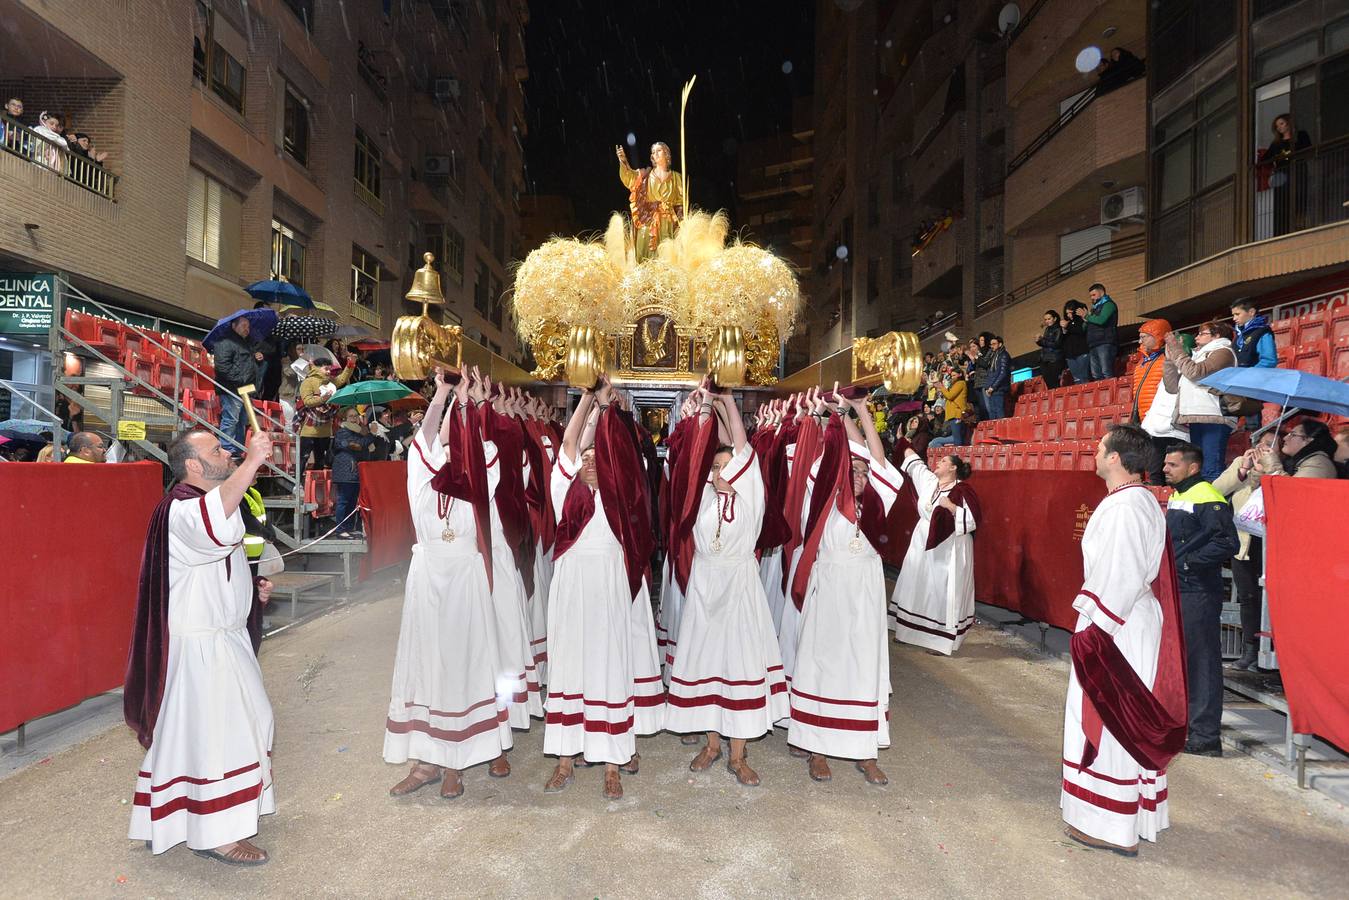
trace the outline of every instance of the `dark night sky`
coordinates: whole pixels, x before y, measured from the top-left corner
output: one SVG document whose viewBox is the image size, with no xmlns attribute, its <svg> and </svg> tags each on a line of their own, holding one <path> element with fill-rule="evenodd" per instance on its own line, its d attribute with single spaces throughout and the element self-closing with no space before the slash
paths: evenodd
<svg viewBox="0 0 1349 900">
<path fill-rule="evenodd" d="M 814 3 L 810 0 L 661 0 L 625 6 L 605 0 L 552 0 L 533 4 L 525 38 L 530 76 L 524 87 L 529 129 L 525 142 L 526 192 L 566 194 L 573 199 L 580 231 L 603 230 L 611 210 L 626 210 L 626 193 L 618 180 L 614 144 L 624 144 L 633 167 L 649 165 L 649 144 L 660 139 L 670 145 L 679 171 L 679 107 L 681 86 L 692 74 L 698 77 L 685 119 L 695 207 L 734 211 L 736 150 L 740 142 L 790 130 L 792 97 L 809 95 L 813 87 Z M 635 145 L 628 146 L 627 134 L 635 134 Z"/>
</svg>

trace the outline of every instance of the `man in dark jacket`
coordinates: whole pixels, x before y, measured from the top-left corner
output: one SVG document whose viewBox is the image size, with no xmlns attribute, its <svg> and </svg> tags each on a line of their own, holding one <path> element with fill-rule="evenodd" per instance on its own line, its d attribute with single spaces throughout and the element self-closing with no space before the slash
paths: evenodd
<svg viewBox="0 0 1349 900">
<path fill-rule="evenodd" d="M 1040 348 L 1041 374 L 1048 390 L 1060 387 L 1062 372 L 1064 367 L 1063 334 L 1059 313 L 1051 309 L 1045 312 L 1042 318 L 1042 333 L 1035 341 Z"/>
<path fill-rule="evenodd" d="M 1062 347 L 1067 367 L 1072 374 L 1073 384 L 1084 384 L 1090 380 L 1090 358 L 1087 341 L 1085 314 L 1086 307 L 1081 301 L 1074 299 L 1069 301 L 1064 305 L 1063 336 Z"/>
<path fill-rule="evenodd" d="M 1169 500 L 1166 515 L 1179 586 L 1186 648 L 1189 697 L 1189 735 L 1184 752 L 1208 756 L 1221 756 L 1220 731 L 1223 687 L 1220 630 L 1220 614 L 1224 596 L 1221 567 L 1239 548 L 1230 504 L 1224 496 L 1200 475 L 1204 453 L 1191 443 L 1178 443 L 1168 450 L 1162 467 L 1168 484 L 1176 489 Z"/>
<path fill-rule="evenodd" d="M 258 384 L 258 363 L 262 357 L 255 344 L 249 339 L 250 321 L 242 317 L 232 322 L 230 330 L 211 347 L 216 372 L 217 390 L 221 405 L 220 429 L 226 436 L 225 446 L 235 455 L 241 454 L 246 427 L 246 421 L 243 415 L 243 402 L 237 395 L 237 388 L 250 384 Z"/>
<path fill-rule="evenodd" d="M 993 336 L 989 342 L 991 359 L 984 391 L 985 395 L 985 403 L 989 419 L 1000 419 L 1006 417 L 1006 401 L 1010 390 L 1011 380 L 1011 359 L 1004 347 L 1001 336 Z"/>
<path fill-rule="evenodd" d="M 1092 306 L 1086 318 L 1087 341 L 1090 358 L 1090 376 L 1092 381 L 1115 377 L 1115 362 L 1118 352 L 1117 322 L 1118 318 L 1117 306 L 1101 283 L 1094 283 L 1089 290 Z"/>
<path fill-rule="evenodd" d="M 1253 367 L 1276 368 L 1278 363 L 1276 342 L 1266 317 L 1258 314 L 1255 303 L 1248 299 L 1242 299 L 1233 303 L 1231 307 L 1236 334 L 1233 344 L 1239 367 Z"/>
</svg>

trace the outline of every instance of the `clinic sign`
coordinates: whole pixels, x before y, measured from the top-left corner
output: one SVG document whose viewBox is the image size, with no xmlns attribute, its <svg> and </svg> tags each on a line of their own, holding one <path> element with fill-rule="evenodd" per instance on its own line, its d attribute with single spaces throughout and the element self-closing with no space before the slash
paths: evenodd
<svg viewBox="0 0 1349 900">
<path fill-rule="evenodd" d="M 55 289 L 55 276 L 51 274 L 11 273 L 0 273 L 0 334 L 22 335 L 47 334 L 51 329 L 53 318 L 53 301 Z"/>
</svg>

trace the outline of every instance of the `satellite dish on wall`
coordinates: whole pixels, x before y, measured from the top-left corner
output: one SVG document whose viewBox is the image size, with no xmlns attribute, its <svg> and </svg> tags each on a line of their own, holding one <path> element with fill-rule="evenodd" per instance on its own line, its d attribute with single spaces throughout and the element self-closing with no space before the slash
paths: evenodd
<svg viewBox="0 0 1349 900">
<path fill-rule="evenodd" d="M 1001 10 L 998 17 L 998 23 L 999 33 L 1005 36 L 1015 29 L 1021 20 L 1022 13 L 1019 7 L 1016 3 L 1008 3 Z"/>
</svg>

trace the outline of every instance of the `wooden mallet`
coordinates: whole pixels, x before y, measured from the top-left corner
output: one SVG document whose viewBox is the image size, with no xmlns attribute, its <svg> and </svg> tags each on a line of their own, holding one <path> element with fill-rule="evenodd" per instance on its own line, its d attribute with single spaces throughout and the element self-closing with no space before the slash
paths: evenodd
<svg viewBox="0 0 1349 900">
<path fill-rule="evenodd" d="M 238 388 L 236 392 L 242 402 L 251 430 L 255 433 L 259 433 L 260 430 L 255 411 L 251 401 L 251 396 L 256 390 L 255 384 L 248 384 Z"/>
</svg>

